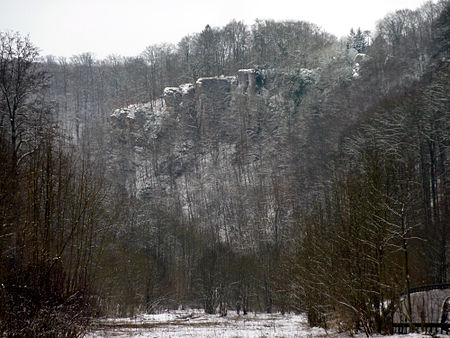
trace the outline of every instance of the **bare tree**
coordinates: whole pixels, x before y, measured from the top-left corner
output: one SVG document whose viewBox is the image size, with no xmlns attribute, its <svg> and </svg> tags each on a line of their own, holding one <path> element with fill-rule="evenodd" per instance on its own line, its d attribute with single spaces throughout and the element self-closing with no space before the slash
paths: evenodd
<svg viewBox="0 0 450 338">
<path fill-rule="evenodd" d="M 28 37 L 22 37 L 18 33 L 0 32 L 0 127 L 6 129 L 10 139 L 13 152 L 13 158 L 15 163 L 19 160 L 18 155 L 22 144 L 27 141 L 26 133 L 27 131 L 27 125 L 34 111 L 33 106 L 38 97 L 37 93 L 46 83 L 47 78 L 45 73 L 37 62 L 38 54 L 38 49 L 31 42 Z"/>
</svg>

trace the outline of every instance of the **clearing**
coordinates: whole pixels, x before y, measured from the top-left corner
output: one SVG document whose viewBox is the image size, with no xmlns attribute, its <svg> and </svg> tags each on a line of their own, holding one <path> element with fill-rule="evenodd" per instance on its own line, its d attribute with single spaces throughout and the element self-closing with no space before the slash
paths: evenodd
<svg viewBox="0 0 450 338">
<path fill-rule="evenodd" d="M 96 322 L 93 330 L 87 336 L 88 338 L 111 337 L 209 337 L 231 338 L 238 337 L 338 337 L 345 337 L 349 335 L 333 332 L 328 332 L 320 328 L 309 328 L 305 315 L 287 314 L 283 315 L 277 314 L 252 313 L 245 316 L 239 315 L 233 311 L 229 311 L 226 317 L 205 314 L 203 310 L 181 310 L 149 315 L 150 314 L 140 315 L 130 318 L 103 319 Z M 417 338 L 426 336 L 416 334 L 393 336 L 388 337 Z M 362 333 L 354 337 L 366 337 Z"/>
</svg>

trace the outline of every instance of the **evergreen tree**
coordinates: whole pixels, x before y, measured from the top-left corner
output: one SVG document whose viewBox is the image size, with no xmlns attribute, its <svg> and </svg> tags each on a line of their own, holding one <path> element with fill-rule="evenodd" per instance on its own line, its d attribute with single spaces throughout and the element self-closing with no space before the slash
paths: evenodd
<svg viewBox="0 0 450 338">
<path fill-rule="evenodd" d="M 350 33 L 347 39 L 347 47 L 348 49 L 352 48 L 358 51 L 358 53 L 363 53 L 368 46 L 368 32 L 362 32 L 360 28 L 357 29 L 356 34 L 353 28 L 351 28 Z"/>
</svg>

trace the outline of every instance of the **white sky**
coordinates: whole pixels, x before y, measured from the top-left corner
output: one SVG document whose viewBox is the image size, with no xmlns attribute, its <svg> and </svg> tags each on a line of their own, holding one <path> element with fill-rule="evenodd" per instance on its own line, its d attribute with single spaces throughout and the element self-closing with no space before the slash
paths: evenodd
<svg viewBox="0 0 450 338">
<path fill-rule="evenodd" d="M 125 56 L 136 56 L 151 44 L 165 42 L 177 43 L 186 34 L 199 32 L 208 24 L 214 27 L 223 26 L 233 19 L 241 20 L 250 25 L 255 19 L 300 20 L 312 22 L 338 37 L 347 35 L 351 27 L 373 30 L 376 22 L 389 12 L 405 8 L 415 9 L 423 4 L 425 0 L 234 0 L 56 0 L 0 0 L 0 30 L 18 31 L 24 35 L 29 34 L 34 44 L 40 48 L 41 55 L 70 56 L 90 51 L 99 59 L 111 54 L 117 54 Z"/>
</svg>

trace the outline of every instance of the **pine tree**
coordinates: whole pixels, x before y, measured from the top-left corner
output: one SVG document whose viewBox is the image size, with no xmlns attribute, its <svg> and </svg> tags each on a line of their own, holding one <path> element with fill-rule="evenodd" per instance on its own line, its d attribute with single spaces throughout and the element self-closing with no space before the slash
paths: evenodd
<svg viewBox="0 0 450 338">
<path fill-rule="evenodd" d="M 348 49 L 352 48 L 358 51 L 358 53 L 363 53 L 368 46 L 368 41 L 366 32 L 363 33 L 359 27 L 356 32 L 356 34 L 353 28 L 351 28 L 350 33 L 347 39 L 347 47 Z"/>
</svg>

